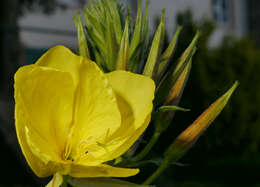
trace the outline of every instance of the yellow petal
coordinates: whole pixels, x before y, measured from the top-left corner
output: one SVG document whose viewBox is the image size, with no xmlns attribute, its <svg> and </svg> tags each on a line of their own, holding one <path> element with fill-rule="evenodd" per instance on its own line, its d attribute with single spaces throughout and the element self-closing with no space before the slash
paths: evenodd
<svg viewBox="0 0 260 187">
<path fill-rule="evenodd" d="M 69 175 L 76 178 L 91 177 L 127 177 L 135 175 L 139 172 L 139 169 L 131 169 L 125 168 L 113 167 L 108 165 L 102 164 L 103 165 L 93 166 L 76 165 L 72 165 L 71 168 Z"/>
<path fill-rule="evenodd" d="M 45 186 L 48 187 L 60 187 L 61 186 L 63 182 L 63 178 L 61 174 L 57 173 L 53 176 L 53 177 L 51 181 Z"/>
<path fill-rule="evenodd" d="M 150 121 L 150 115 L 152 111 L 153 106 L 152 102 L 154 97 L 155 84 L 154 84 L 153 80 L 145 76 L 140 75 L 124 71 L 115 71 L 108 74 L 107 75 L 110 84 L 115 92 L 118 96 L 119 100 L 119 108 L 121 112 L 122 118 L 122 122 L 121 127 L 119 130 L 118 136 L 124 137 L 116 143 L 116 139 L 111 146 L 111 155 L 114 159 L 119 156 L 129 149 L 129 148 L 137 139 L 143 132 L 147 127 Z M 127 106 L 131 106 L 131 110 L 128 109 Z M 125 100 L 124 102 L 121 100 Z"/>
<path fill-rule="evenodd" d="M 72 120 L 72 108 L 74 93 L 73 86 L 73 82 L 70 74 L 45 67 L 41 67 L 34 65 L 26 66 L 19 69 L 15 75 L 15 123 L 18 139 L 23 153 L 28 163 L 37 176 L 44 177 L 53 174 L 53 168 L 46 165 L 46 160 L 37 158 L 35 154 L 35 149 L 30 146 L 37 147 L 40 151 L 45 153 L 51 157 L 43 157 L 54 160 L 60 158 L 64 149 L 66 140 L 68 133 L 68 128 Z"/>
<path fill-rule="evenodd" d="M 47 165 L 41 160 L 33 153 L 32 154 L 31 148 L 27 143 L 24 124 L 28 124 L 29 120 L 27 119 L 26 118 L 23 110 L 21 104 L 21 102 L 17 102 L 15 108 L 15 121 L 16 131 L 19 143 L 21 147 L 23 153 L 27 161 L 27 162 L 34 172 L 38 177 L 46 177 L 52 175 L 54 172 L 53 168 L 49 167 L 49 165 Z"/>
<path fill-rule="evenodd" d="M 52 68 L 66 72 L 68 72 L 72 75 L 73 79 L 77 84 L 78 80 L 78 70 L 81 62 L 83 58 L 72 53 L 69 49 L 64 46 L 58 45 L 60 46 L 56 46 L 48 50 L 45 54 L 41 56 L 35 64 L 39 66 L 51 67 Z"/>
<path fill-rule="evenodd" d="M 32 129 L 30 131 L 29 129 L 26 125 L 25 128 L 25 133 L 27 144 L 30 148 L 31 152 L 40 160 L 46 165 L 50 163 L 55 160 L 56 161 L 57 161 L 61 160 L 59 156 L 60 156 L 56 151 L 51 143 L 48 142 L 48 140 L 46 140 L 44 136 L 40 135 L 38 135 L 38 133 Z"/>
<path fill-rule="evenodd" d="M 121 116 L 121 125 L 116 132 L 112 134 L 108 134 L 105 139 L 101 142 L 99 142 L 99 147 L 97 144 L 95 149 L 95 146 L 91 146 L 92 150 L 92 154 L 96 154 L 98 158 L 104 162 L 111 160 L 117 157 L 118 153 L 117 153 L 116 149 L 124 143 L 129 137 L 136 130 L 134 127 L 134 117 L 133 112 L 131 107 L 121 96 L 117 95 L 116 95 L 118 107 L 119 107 Z M 90 160 L 91 155 L 89 155 L 86 159 Z M 96 165 L 96 163 L 91 163 L 92 165 Z M 97 157 L 92 160 L 97 160 Z M 135 137 L 138 134 L 134 134 Z M 100 149 L 100 146 L 102 146 L 102 149 Z M 120 151 L 119 155 L 122 152 Z M 88 161 L 88 165 L 90 164 Z"/>
<path fill-rule="evenodd" d="M 152 103 L 154 96 L 155 85 L 153 80 L 145 76 L 124 71 L 115 71 L 110 73 L 106 74 L 109 81 L 109 83 L 115 92 L 117 94 L 126 100 L 132 108 L 135 119 L 135 128 L 139 128 L 144 122 L 147 116 L 151 113 L 153 105 Z"/>
<path fill-rule="evenodd" d="M 110 86 L 108 81 L 104 74 L 93 61 L 85 60 L 82 64 L 79 71 L 79 82 L 76 99 L 75 110 L 73 136 L 72 154 L 71 156 L 75 159 L 86 160 L 85 164 L 90 162 L 101 163 L 103 159 L 98 157 L 95 152 L 96 152 L 100 149 L 103 150 L 102 143 L 106 137 L 113 133 L 120 127 L 121 119 L 120 112 L 119 112 L 115 96 L 111 87 Z"/>
<path fill-rule="evenodd" d="M 118 157 L 127 151 L 134 143 L 142 134 L 148 126 L 150 122 L 151 116 L 152 115 L 148 115 L 144 123 L 137 129 L 135 131 L 129 132 L 129 135 L 125 138 L 117 142 L 117 144 L 112 144 L 109 148 L 111 151 L 110 158 L 109 160 L 113 159 Z"/>
</svg>

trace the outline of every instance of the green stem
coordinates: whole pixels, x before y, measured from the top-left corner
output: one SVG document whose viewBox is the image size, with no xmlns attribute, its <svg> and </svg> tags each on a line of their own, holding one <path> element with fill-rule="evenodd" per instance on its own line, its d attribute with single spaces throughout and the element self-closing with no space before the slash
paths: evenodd
<svg viewBox="0 0 260 187">
<path fill-rule="evenodd" d="M 151 176 L 147 179 L 146 180 L 143 184 L 145 185 L 149 185 L 150 184 L 164 171 L 168 166 L 169 165 L 167 160 L 164 160 L 163 162 Z"/>
<path fill-rule="evenodd" d="M 148 154 L 155 144 L 160 136 L 160 133 L 156 132 L 158 131 L 155 131 L 152 137 L 149 141 L 148 143 L 143 150 L 132 159 L 131 160 L 132 162 L 136 162 L 141 160 Z"/>
<path fill-rule="evenodd" d="M 63 182 L 61 186 L 62 187 L 68 187 L 68 176 L 63 176 Z"/>
</svg>

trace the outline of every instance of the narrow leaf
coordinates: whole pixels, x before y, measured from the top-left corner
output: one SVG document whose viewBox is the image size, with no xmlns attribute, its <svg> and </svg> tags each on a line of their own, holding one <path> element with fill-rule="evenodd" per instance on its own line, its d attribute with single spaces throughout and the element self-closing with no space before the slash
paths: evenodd
<svg viewBox="0 0 260 187">
<path fill-rule="evenodd" d="M 97 30 L 99 23 L 97 22 L 104 22 L 100 20 L 95 19 L 97 18 L 93 16 L 90 12 L 92 11 L 86 6 L 85 5 L 83 15 L 85 20 L 87 33 L 88 34 L 90 39 L 93 41 L 94 47 L 96 47 L 104 54 L 106 50 L 104 38 L 104 30 L 106 30 L 104 27 L 102 32 L 100 29 L 102 28 L 98 29 Z"/>
<path fill-rule="evenodd" d="M 148 14 L 149 4 L 149 0 L 146 0 L 145 9 L 143 20 L 142 25 L 142 40 L 145 41 L 147 37 L 147 41 L 149 36 L 148 33 Z"/>
<path fill-rule="evenodd" d="M 131 58 L 133 54 L 140 42 L 141 37 L 142 25 L 142 21 L 141 4 L 141 0 L 138 0 L 138 8 L 136 20 L 134 32 L 131 42 L 130 51 L 130 56 L 129 54 L 130 58 Z"/>
<path fill-rule="evenodd" d="M 87 25 L 91 26 L 95 28 L 95 32 L 98 32 L 98 36 L 99 34 L 101 39 L 102 37 L 103 39 L 105 30 L 104 22 L 105 20 L 101 18 L 100 11 L 95 7 L 97 6 L 93 6 L 93 8 L 92 6 L 90 10 L 88 7 L 85 7 L 84 11 L 84 15 L 86 19 L 86 23 L 88 23 Z"/>
<path fill-rule="evenodd" d="M 115 34 L 116 40 L 118 45 L 119 43 L 120 45 L 121 40 L 122 32 L 120 16 L 118 12 L 118 11 L 115 0 L 105 0 L 105 3 L 109 10 L 109 13 L 111 17 L 111 21 L 112 19 L 113 21 L 112 23 Z"/>
<path fill-rule="evenodd" d="M 160 112 L 173 111 L 182 111 L 187 112 L 185 111 L 190 111 L 190 109 L 186 109 L 175 105 L 171 105 L 167 106 L 162 106 L 156 111 Z"/>
<path fill-rule="evenodd" d="M 105 57 L 107 66 L 110 71 L 113 71 L 115 67 L 116 58 L 117 54 L 116 54 L 118 46 L 117 45 L 115 33 L 113 29 L 112 20 L 107 15 L 106 22 L 107 27 L 106 30 L 106 37 L 107 41 L 105 46 L 103 47 L 106 47 L 106 55 Z"/>
<path fill-rule="evenodd" d="M 158 61 L 161 50 L 161 46 L 164 38 L 164 31 L 165 9 L 163 9 L 160 23 L 154 37 L 150 51 L 143 73 L 145 75 L 152 78 L 155 78 L 158 68 Z"/>
<path fill-rule="evenodd" d="M 209 108 L 200 115 L 194 122 L 175 139 L 173 143 L 168 149 L 165 153 L 165 159 L 172 160 L 176 161 L 186 153 L 192 146 L 197 140 L 204 131 L 208 128 L 211 123 L 220 113 L 227 103 L 231 96 L 234 91 L 238 85 L 238 84 L 237 80 L 230 89 L 222 96 L 218 99 L 212 104 L 211 104 Z"/>
<path fill-rule="evenodd" d="M 78 41 L 79 50 L 80 56 L 84 57 L 85 58 L 90 58 L 87 42 L 83 28 L 82 21 L 81 23 L 80 12 L 79 14 L 78 12 L 77 17 L 78 18 L 74 17 L 74 22 L 77 29 Z"/>
<path fill-rule="evenodd" d="M 160 78 L 164 72 L 164 71 L 167 67 L 169 61 L 176 47 L 177 42 L 180 32 L 182 29 L 182 28 L 180 25 L 177 29 L 172 41 L 171 42 L 163 54 L 162 54 L 159 65 L 158 70 L 159 80 Z"/>
<path fill-rule="evenodd" d="M 143 57 L 147 55 L 146 52 L 147 47 L 148 49 L 149 38 L 148 21 L 148 14 L 149 4 L 149 0 L 146 0 L 145 7 L 144 16 L 143 14 L 142 23 L 140 41 L 140 42 L 133 53 L 130 59 L 129 67 L 129 71 L 137 73 L 137 72 L 139 73 L 143 72 L 143 69 L 140 69 L 140 68 L 145 62 Z"/>
<path fill-rule="evenodd" d="M 129 24 L 128 17 L 125 24 L 124 32 L 122 37 L 119 51 L 117 60 L 116 69 L 119 70 L 119 69 L 122 70 L 126 70 L 128 62 L 129 56 L 129 34 L 128 27 L 129 29 Z"/>
</svg>

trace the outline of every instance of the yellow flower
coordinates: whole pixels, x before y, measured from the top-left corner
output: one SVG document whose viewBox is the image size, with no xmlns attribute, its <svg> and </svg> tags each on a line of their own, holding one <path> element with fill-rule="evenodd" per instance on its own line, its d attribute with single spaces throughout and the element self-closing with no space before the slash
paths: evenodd
<svg viewBox="0 0 260 187">
<path fill-rule="evenodd" d="M 116 71 L 106 74 L 101 71 L 95 63 L 74 54 L 68 49 L 62 46 L 56 46 L 44 54 L 35 64 L 22 67 L 15 73 L 15 123 L 18 139 L 23 153 L 28 163 L 36 175 L 40 177 L 44 177 L 59 173 L 63 175 L 69 175 L 73 177 L 126 177 L 134 175 L 138 173 L 139 169 L 132 169 L 113 167 L 104 163 L 118 157 L 126 152 L 147 127 L 150 121 L 155 86 L 153 81 L 149 78 L 144 76 L 124 71 Z"/>
</svg>

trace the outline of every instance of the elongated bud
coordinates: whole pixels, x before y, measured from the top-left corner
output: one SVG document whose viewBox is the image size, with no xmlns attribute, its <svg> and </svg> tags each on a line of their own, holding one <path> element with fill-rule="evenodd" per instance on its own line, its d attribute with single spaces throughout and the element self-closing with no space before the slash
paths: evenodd
<svg viewBox="0 0 260 187">
<path fill-rule="evenodd" d="M 192 65 L 192 58 L 190 61 L 184 69 L 182 73 L 180 75 L 176 82 L 172 88 L 164 104 L 168 105 L 169 104 L 178 104 L 180 99 L 185 86 L 189 76 L 191 67 Z"/>
<path fill-rule="evenodd" d="M 171 104 L 178 104 L 185 86 L 189 76 L 191 67 L 192 65 L 192 59 L 190 59 L 190 60 L 177 79 L 170 92 L 165 102 L 166 105 Z M 199 37 L 200 33 L 198 32 L 197 32 L 194 38 L 189 46 L 185 51 L 181 57 L 179 61 L 176 69 L 180 68 L 182 63 L 183 63 L 189 54 L 191 54 L 195 47 Z"/>
<path fill-rule="evenodd" d="M 155 106 L 163 104 L 167 105 L 171 103 L 176 96 L 180 97 L 183 89 L 184 87 L 189 74 L 189 70 L 191 65 L 192 60 L 192 56 L 195 54 L 196 50 L 196 44 L 198 40 L 199 36 L 199 32 L 197 32 L 194 38 L 188 47 L 182 55 L 178 61 L 177 65 L 174 71 L 169 71 L 163 78 L 160 82 L 158 86 L 156 91 Z M 178 105 L 178 102 L 175 102 L 174 105 Z"/>
<path fill-rule="evenodd" d="M 170 160 L 177 161 L 181 156 L 182 158 L 183 154 L 187 152 L 197 140 L 204 131 L 208 128 L 211 123 L 219 114 L 227 103 L 233 92 L 236 88 L 238 86 L 238 82 L 235 82 L 233 86 L 222 96 L 212 104 L 211 104 L 209 108 L 200 115 L 193 123 L 176 138 L 172 144 L 165 153 L 165 158 Z"/>
</svg>

